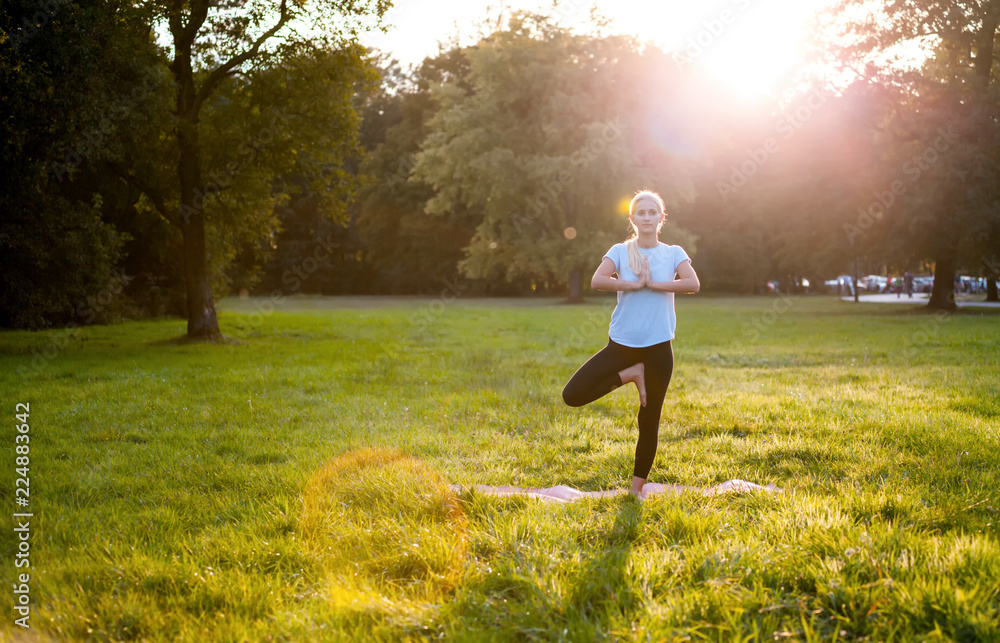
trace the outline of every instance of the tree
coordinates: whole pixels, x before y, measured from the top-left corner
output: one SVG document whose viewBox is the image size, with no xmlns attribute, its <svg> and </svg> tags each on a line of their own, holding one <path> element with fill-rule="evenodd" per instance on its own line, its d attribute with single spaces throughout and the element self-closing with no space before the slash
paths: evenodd
<svg viewBox="0 0 1000 643">
<path fill-rule="evenodd" d="M 428 200 L 435 195 L 430 186 L 411 175 L 420 146 L 427 135 L 429 121 L 439 109 L 430 88 L 443 81 L 445 76 L 457 79 L 465 76 L 468 65 L 464 50 L 457 47 L 426 60 L 409 78 L 393 73 L 394 66 L 387 67 L 381 95 L 375 102 L 379 110 L 368 119 L 369 127 L 379 127 L 381 136 L 370 141 L 371 149 L 364 160 L 363 171 L 371 180 L 362 192 L 356 226 L 365 246 L 365 256 L 378 277 L 378 292 L 393 294 L 439 292 L 443 283 L 454 283 L 459 278 L 457 265 L 474 231 L 465 212 L 453 211 L 448 217 L 430 216 L 425 211 Z"/>
<path fill-rule="evenodd" d="M 111 306 L 106 295 L 120 293 L 125 277 L 114 274 L 128 236 L 101 218 L 109 200 L 92 187 L 92 174 L 75 181 L 61 168 L 98 158 L 114 145 L 116 131 L 139 125 L 148 113 L 146 96 L 134 99 L 122 86 L 143 84 L 145 67 L 155 60 L 156 51 L 147 21 L 128 3 L 43 2 L 12 0 L 0 6 L 0 136 L 4 140 L 0 150 L 0 251 L 5 265 L 0 273 L 0 326 L 40 328 L 57 323 L 75 323 L 107 318 Z M 101 304 L 92 303 L 99 294 Z"/>
<path fill-rule="evenodd" d="M 308 177 L 311 190 L 320 197 L 320 208 L 332 218 L 343 217 L 343 199 L 353 188 L 353 176 L 341 166 L 355 148 L 356 118 L 350 99 L 356 83 L 368 80 L 363 48 L 349 41 L 366 19 L 380 20 L 390 4 L 385 0 L 360 2 L 264 0 L 259 2 L 195 0 L 186 3 L 161 1 L 148 4 L 151 20 L 165 25 L 171 39 L 172 55 L 166 62 L 174 103 L 168 121 L 153 124 L 156 131 L 137 141 L 109 166 L 144 194 L 144 204 L 180 230 L 182 237 L 189 338 L 220 337 L 210 279 L 210 256 L 219 268 L 236 254 L 237 238 L 265 233 L 275 228 L 275 207 L 288 201 L 296 184 L 280 181 L 285 174 Z M 221 244 L 213 256 L 207 250 L 211 240 Z"/>
<path fill-rule="evenodd" d="M 795 95 L 769 120 L 768 127 L 755 144 L 763 164 L 753 177 L 753 183 L 735 196 L 743 209 L 760 221 L 767 237 L 765 245 L 773 259 L 769 276 L 777 278 L 785 286 L 790 279 L 806 277 L 812 284 L 822 281 L 826 275 L 840 274 L 860 256 L 880 253 L 893 239 L 876 217 L 863 213 L 870 208 L 874 191 L 890 181 L 869 123 L 882 113 L 865 83 L 855 83 L 838 94 L 826 89 L 814 89 Z M 774 151 L 765 158 L 761 151 L 766 146 Z"/>
<path fill-rule="evenodd" d="M 670 205 L 691 196 L 684 172 L 661 173 L 673 179 L 654 181 L 652 167 L 644 164 L 650 148 L 633 132 L 639 89 L 649 82 L 637 76 L 640 58 L 636 44 L 627 38 L 575 35 L 537 15 L 513 14 L 506 28 L 493 33 L 468 50 L 468 76 L 447 78 L 433 93 L 442 108 L 431 120 L 412 175 L 433 187 L 434 195 L 427 203 L 427 213 L 446 218 L 462 211 L 476 231 L 459 266 L 466 277 L 512 282 L 523 278 L 569 286 L 571 302 L 581 300 L 583 270 L 595 266 L 595 259 L 626 234 L 621 202 L 643 185 L 659 188 Z"/>
<path fill-rule="evenodd" d="M 997 241 L 991 234 L 1000 212 L 995 184 L 1000 162 L 998 155 L 1000 111 L 997 99 L 998 77 L 993 71 L 1000 9 L 998 0 L 961 3 L 939 0 L 921 0 L 874 5 L 858 0 L 843 0 L 836 9 L 846 32 L 854 37 L 850 45 L 831 49 L 834 57 L 854 67 L 862 77 L 894 93 L 890 115 L 880 125 L 886 141 L 886 162 L 917 179 L 901 194 L 896 208 L 886 210 L 887 225 L 897 234 L 910 239 L 916 252 L 924 253 L 935 261 L 935 278 L 929 308 L 954 310 L 953 278 L 963 252 Z M 904 46 L 916 43 L 932 46 L 932 55 L 915 71 L 885 63 Z M 847 17 L 857 5 L 876 12 L 870 19 L 853 20 Z"/>
</svg>

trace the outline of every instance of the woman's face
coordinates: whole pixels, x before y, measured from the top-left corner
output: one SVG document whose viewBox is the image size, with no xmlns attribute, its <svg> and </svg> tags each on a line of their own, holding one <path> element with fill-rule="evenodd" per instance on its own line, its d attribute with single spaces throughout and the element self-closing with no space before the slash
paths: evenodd
<svg viewBox="0 0 1000 643">
<path fill-rule="evenodd" d="M 657 201 L 650 197 L 642 197 L 635 203 L 633 211 L 630 218 L 637 231 L 641 233 L 649 231 L 656 232 L 658 226 L 664 217 Z"/>
</svg>

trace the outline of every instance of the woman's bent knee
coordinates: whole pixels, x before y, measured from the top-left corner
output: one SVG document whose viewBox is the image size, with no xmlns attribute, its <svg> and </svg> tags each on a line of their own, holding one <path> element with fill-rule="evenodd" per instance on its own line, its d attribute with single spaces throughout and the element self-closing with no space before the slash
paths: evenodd
<svg viewBox="0 0 1000 643">
<path fill-rule="evenodd" d="M 568 406 L 575 407 L 583 406 L 585 403 L 576 392 L 574 392 L 568 385 L 563 389 L 562 396 L 564 401 Z"/>
</svg>

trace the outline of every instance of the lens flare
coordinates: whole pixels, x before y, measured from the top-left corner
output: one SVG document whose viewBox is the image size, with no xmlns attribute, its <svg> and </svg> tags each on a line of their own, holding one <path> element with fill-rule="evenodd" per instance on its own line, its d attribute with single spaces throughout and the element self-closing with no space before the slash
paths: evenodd
<svg viewBox="0 0 1000 643">
<path fill-rule="evenodd" d="M 378 449 L 364 449 L 346 453 L 324 465 L 308 480 L 303 493 L 303 510 L 300 522 L 303 538 L 309 552 L 328 574 L 326 596 L 336 608 L 371 612 L 420 611 L 440 604 L 443 597 L 457 586 L 461 577 L 467 550 L 467 521 L 454 492 L 437 474 L 421 461 L 397 452 Z"/>
</svg>

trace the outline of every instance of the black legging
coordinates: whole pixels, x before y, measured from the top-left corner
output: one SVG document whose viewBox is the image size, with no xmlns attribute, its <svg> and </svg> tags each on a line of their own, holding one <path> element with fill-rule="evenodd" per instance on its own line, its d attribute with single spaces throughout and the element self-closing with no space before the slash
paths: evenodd
<svg viewBox="0 0 1000 643">
<path fill-rule="evenodd" d="M 624 346 L 609 339 L 608 345 L 594 355 L 576 371 L 563 390 L 563 399 L 568 406 L 578 407 L 590 403 L 623 385 L 618 372 L 640 362 L 644 363 L 647 404 L 639 407 L 638 418 L 639 435 L 636 447 L 633 475 L 643 479 L 647 478 L 656 455 L 659 423 L 665 395 L 672 375 L 673 363 L 672 345 L 670 341 L 639 348 Z"/>
</svg>

